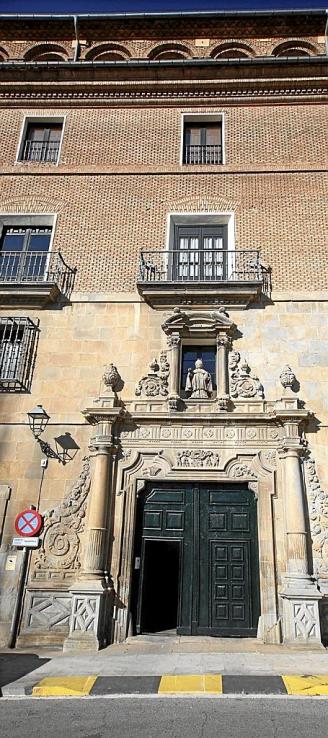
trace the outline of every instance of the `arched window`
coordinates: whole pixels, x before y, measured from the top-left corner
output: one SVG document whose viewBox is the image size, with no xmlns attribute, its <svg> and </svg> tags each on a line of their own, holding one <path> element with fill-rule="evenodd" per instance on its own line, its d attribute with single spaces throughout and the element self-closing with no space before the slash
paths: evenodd
<svg viewBox="0 0 328 738">
<path fill-rule="evenodd" d="M 123 61 L 129 59 L 131 55 L 129 51 L 124 47 L 118 44 L 102 44 L 90 49 L 84 58 L 89 61 Z"/>
<path fill-rule="evenodd" d="M 185 46 L 180 44 L 167 44 L 158 46 L 152 50 L 149 54 L 149 58 L 153 60 L 169 60 L 190 58 L 190 53 L 189 49 Z"/>
<path fill-rule="evenodd" d="M 255 56 L 255 54 L 252 48 L 245 44 L 231 43 L 226 43 L 220 45 L 213 49 L 211 53 L 211 57 L 215 59 L 232 58 L 251 58 Z"/>
<path fill-rule="evenodd" d="M 308 57 L 312 55 L 317 55 L 317 50 L 313 45 L 308 42 L 298 41 L 290 41 L 280 44 L 272 50 L 272 55 L 276 57 Z"/>
<path fill-rule="evenodd" d="M 67 53 L 65 49 L 59 45 L 55 44 L 41 44 L 34 47 L 27 52 L 24 57 L 26 61 L 67 61 Z"/>
</svg>

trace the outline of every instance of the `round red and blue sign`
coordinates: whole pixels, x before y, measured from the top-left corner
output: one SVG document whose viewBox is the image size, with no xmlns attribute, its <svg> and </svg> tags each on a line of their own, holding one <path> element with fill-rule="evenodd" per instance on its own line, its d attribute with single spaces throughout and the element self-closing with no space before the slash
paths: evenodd
<svg viewBox="0 0 328 738">
<path fill-rule="evenodd" d="M 42 527 L 43 523 L 42 516 L 35 510 L 30 509 L 26 509 L 17 515 L 15 521 L 15 529 L 19 536 L 26 537 L 34 536 L 38 534 Z"/>
</svg>

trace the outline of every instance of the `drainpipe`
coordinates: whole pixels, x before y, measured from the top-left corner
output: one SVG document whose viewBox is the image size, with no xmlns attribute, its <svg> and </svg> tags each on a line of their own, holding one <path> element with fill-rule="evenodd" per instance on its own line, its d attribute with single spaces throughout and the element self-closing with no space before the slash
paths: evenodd
<svg viewBox="0 0 328 738">
<path fill-rule="evenodd" d="M 74 62 L 78 61 L 80 50 L 80 46 L 78 34 L 78 17 L 79 16 L 75 15 L 73 17 L 74 23 L 75 37 L 76 43 L 74 55 Z"/>
<path fill-rule="evenodd" d="M 325 35 L 325 46 L 326 56 L 328 56 L 328 9 L 326 9 L 326 18 Z"/>
</svg>

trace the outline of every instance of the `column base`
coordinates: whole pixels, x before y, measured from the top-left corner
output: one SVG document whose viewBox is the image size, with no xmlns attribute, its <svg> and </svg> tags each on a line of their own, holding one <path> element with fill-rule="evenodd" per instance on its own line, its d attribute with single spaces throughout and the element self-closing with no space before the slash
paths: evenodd
<svg viewBox="0 0 328 738">
<path fill-rule="evenodd" d="M 110 632 L 111 622 L 110 615 L 113 603 L 113 590 L 104 587 L 101 580 L 88 582 L 79 582 L 71 589 L 72 599 L 72 609 L 70 621 L 70 632 L 63 645 L 63 651 L 67 652 L 96 651 L 108 645 L 110 638 Z"/>
<path fill-rule="evenodd" d="M 321 639 L 319 611 L 319 601 L 322 597 L 311 577 L 303 577 L 286 577 L 284 590 L 280 593 L 283 600 L 283 642 L 285 646 L 296 648 L 310 648 L 320 649 L 324 648 Z"/>
</svg>

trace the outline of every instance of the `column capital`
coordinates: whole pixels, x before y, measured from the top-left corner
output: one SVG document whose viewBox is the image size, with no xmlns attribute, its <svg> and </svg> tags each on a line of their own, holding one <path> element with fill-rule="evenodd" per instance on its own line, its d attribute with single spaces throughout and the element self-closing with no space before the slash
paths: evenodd
<svg viewBox="0 0 328 738">
<path fill-rule="evenodd" d="M 181 342 L 181 338 L 179 334 L 177 333 L 173 333 L 167 337 L 167 344 L 169 348 L 174 349 L 179 347 Z"/>
</svg>

